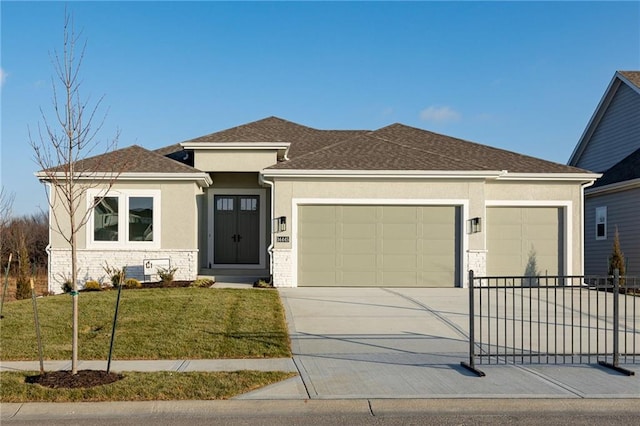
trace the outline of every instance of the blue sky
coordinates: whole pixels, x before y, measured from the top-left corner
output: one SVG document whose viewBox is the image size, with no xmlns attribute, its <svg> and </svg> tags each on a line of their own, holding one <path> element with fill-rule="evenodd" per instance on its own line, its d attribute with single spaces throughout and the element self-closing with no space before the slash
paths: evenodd
<svg viewBox="0 0 640 426">
<path fill-rule="evenodd" d="M 96 99 L 105 94 L 104 106 L 110 108 L 100 137 L 108 141 L 120 129 L 119 147 L 136 144 L 156 148 L 273 115 L 313 127 L 329 129 L 374 129 L 397 122 L 565 164 L 616 70 L 640 70 L 640 2 L 229 2 L 68 2 L 68 7 L 88 44 L 83 70 L 83 95 Z M 50 52 L 61 48 L 64 2 L 1 2 L 1 184 L 15 195 L 14 214 L 29 214 L 47 206 L 43 188 L 32 174 L 38 169 L 28 143 L 28 129 L 37 129 L 41 109 L 52 118 Z"/>
</svg>

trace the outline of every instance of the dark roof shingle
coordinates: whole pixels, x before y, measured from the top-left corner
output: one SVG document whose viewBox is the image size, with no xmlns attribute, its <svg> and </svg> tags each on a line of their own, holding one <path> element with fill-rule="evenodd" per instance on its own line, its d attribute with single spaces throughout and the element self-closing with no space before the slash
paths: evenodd
<svg viewBox="0 0 640 426">
<path fill-rule="evenodd" d="M 640 178 L 640 148 L 639 148 L 603 173 L 603 176 L 596 181 L 592 188 L 601 187 L 607 185 L 616 183 Z"/>
<path fill-rule="evenodd" d="M 584 173 L 584 170 L 459 139 L 400 124 L 394 124 L 375 131 L 360 134 L 348 140 L 342 141 L 274 165 L 268 169 L 358 170 L 419 170 L 442 171 L 494 171 L 507 170 L 513 173 Z"/>
<path fill-rule="evenodd" d="M 619 75 L 620 74 L 637 87 L 640 88 L 640 71 L 618 71 Z"/>
<path fill-rule="evenodd" d="M 76 172 L 85 173 L 197 173 L 201 171 L 194 168 L 168 158 L 158 153 L 146 149 L 137 145 L 133 145 L 128 147 L 80 160 L 73 165 Z M 53 168 L 45 170 L 45 172 L 59 172 L 64 170 L 62 165 Z"/>
</svg>

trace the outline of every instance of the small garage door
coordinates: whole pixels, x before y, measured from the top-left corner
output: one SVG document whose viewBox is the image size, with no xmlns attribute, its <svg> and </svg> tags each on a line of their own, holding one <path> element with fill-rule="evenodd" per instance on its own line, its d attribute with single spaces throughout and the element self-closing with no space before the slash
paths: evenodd
<svg viewBox="0 0 640 426">
<path fill-rule="evenodd" d="M 298 286 L 320 286 L 451 287 L 456 285 L 459 275 L 460 246 L 459 242 L 460 216 L 459 208 L 454 206 L 429 206 L 303 205 L 298 208 L 297 254 L 298 258 Z"/>
<path fill-rule="evenodd" d="M 487 211 L 486 223 L 487 237 L 487 274 L 493 276 L 500 276 L 543 275 L 547 274 L 552 275 L 562 274 L 564 261 L 564 242 L 563 209 L 556 207 L 489 207 Z"/>
</svg>

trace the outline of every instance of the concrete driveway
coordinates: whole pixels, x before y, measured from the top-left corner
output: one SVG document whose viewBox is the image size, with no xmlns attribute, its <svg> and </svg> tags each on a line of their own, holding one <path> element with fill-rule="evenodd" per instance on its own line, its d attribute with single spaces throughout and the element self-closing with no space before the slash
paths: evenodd
<svg viewBox="0 0 640 426">
<path fill-rule="evenodd" d="M 459 365 L 468 359 L 468 309 L 468 290 L 456 288 L 293 288 L 279 290 L 285 307 L 295 360 L 308 398 L 324 399 L 345 398 L 425 398 L 504 397 L 573 398 L 596 397 L 640 398 L 640 383 L 637 375 L 630 378 L 594 365 L 481 366 L 488 376 L 479 378 Z M 638 365 L 631 365 L 632 369 L 640 370 Z"/>
</svg>

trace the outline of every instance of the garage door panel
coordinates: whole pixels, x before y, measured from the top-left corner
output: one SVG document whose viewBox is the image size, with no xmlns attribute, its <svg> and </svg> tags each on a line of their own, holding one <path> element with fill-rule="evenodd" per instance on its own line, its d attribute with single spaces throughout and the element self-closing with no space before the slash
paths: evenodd
<svg viewBox="0 0 640 426">
<path fill-rule="evenodd" d="M 341 207 L 337 207 L 338 211 L 341 212 L 341 218 L 343 223 L 351 224 L 352 223 L 358 224 L 365 223 L 377 223 L 377 214 L 376 207 L 372 206 L 343 206 Z"/>
<path fill-rule="evenodd" d="M 489 207 L 487 211 L 486 225 L 487 237 L 487 274 L 492 275 L 524 275 L 528 265 L 535 260 L 538 273 L 561 274 L 564 261 L 562 252 L 564 231 L 563 224 L 563 209 L 558 207 Z"/>
<path fill-rule="evenodd" d="M 450 258 L 455 253 L 456 249 L 456 245 L 454 241 L 448 240 L 432 240 L 428 241 L 424 241 L 422 247 L 422 253 L 430 256 L 435 255 L 439 255 L 444 254 Z"/>
<path fill-rule="evenodd" d="M 344 239 L 342 242 L 342 252 L 346 254 L 376 254 L 376 239 Z"/>
<path fill-rule="evenodd" d="M 408 239 L 406 238 L 415 239 L 418 235 L 418 226 L 415 224 L 388 224 L 386 223 L 382 225 L 382 236 L 385 240 L 390 239 Z"/>
<path fill-rule="evenodd" d="M 460 244 L 455 241 L 460 235 L 460 219 L 459 208 L 450 206 L 365 206 L 361 205 L 345 206 L 322 206 L 324 212 L 334 212 L 332 222 L 314 212 L 316 205 L 299 206 L 298 241 L 298 286 L 386 286 L 403 287 L 426 286 L 454 286 L 459 276 Z M 308 228 L 317 226 L 322 228 L 311 233 Z M 323 279 L 318 279 L 314 274 L 320 274 Z"/>
<path fill-rule="evenodd" d="M 335 223 L 326 224 L 328 223 L 320 223 L 306 222 L 307 226 L 299 233 L 299 237 L 319 238 L 324 237 L 331 238 L 335 238 L 337 232 Z"/>
<path fill-rule="evenodd" d="M 377 207 L 382 210 L 381 218 L 380 222 L 384 224 L 400 224 L 415 223 L 417 218 L 416 207 L 400 206 L 385 206 L 383 207 Z"/>
<path fill-rule="evenodd" d="M 416 256 L 408 255 L 385 255 L 382 259 L 382 266 L 385 271 L 402 271 L 406 270 L 413 271 L 417 271 L 418 267 L 418 262 Z"/>
<path fill-rule="evenodd" d="M 341 224 L 337 225 L 340 233 L 343 238 L 369 238 L 375 236 L 377 227 L 375 223 L 369 224 L 354 223 L 349 225 Z"/>
<path fill-rule="evenodd" d="M 315 206 L 318 208 L 310 209 L 304 209 L 299 211 L 299 220 L 304 223 L 329 223 L 334 224 L 336 217 L 336 206 Z"/>
<path fill-rule="evenodd" d="M 333 270 L 337 266 L 337 261 L 336 257 L 334 253 L 320 254 L 307 253 L 299 260 L 301 267 L 306 270 L 315 271 L 321 270 L 324 268 L 329 268 Z"/>
<path fill-rule="evenodd" d="M 336 240 L 334 239 L 321 238 L 315 239 L 309 239 L 308 238 L 299 240 L 299 252 L 303 254 L 308 254 L 329 253 L 333 254 L 336 250 Z"/>
<path fill-rule="evenodd" d="M 383 255 L 392 254 L 414 254 L 418 252 L 417 243 L 415 239 L 396 239 L 394 240 L 384 240 L 379 250 Z"/>
<path fill-rule="evenodd" d="M 341 262 L 342 270 L 347 271 L 361 271 L 376 270 L 376 254 L 368 255 L 359 254 L 349 255 L 344 255 L 340 256 Z"/>
</svg>

